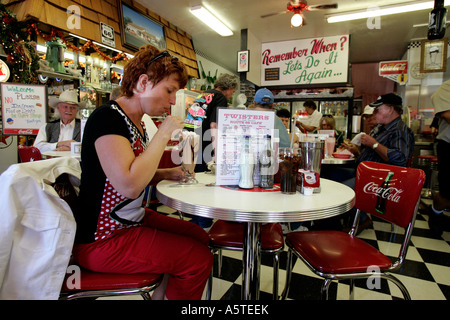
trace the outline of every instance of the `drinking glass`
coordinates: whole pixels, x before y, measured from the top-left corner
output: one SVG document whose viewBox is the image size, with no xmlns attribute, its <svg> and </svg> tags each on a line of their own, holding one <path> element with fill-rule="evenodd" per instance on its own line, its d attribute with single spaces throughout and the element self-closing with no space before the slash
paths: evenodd
<svg viewBox="0 0 450 320">
<path fill-rule="evenodd" d="M 186 185 L 197 184 L 198 182 L 194 176 L 194 171 L 197 159 L 199 146 L 199 135 L 193 132 L 186 131 L 182 131 L 180 136 L 179 151 L 179 157 L 180 155 L 182 169 L 185 174 L 179 181 L 180 184 Z"/>
<path fill-rule="evenodd" d="M 279 160 L 280 182 L 280 189 L 281 193 L 288 194 L 295 194 L 297 189 L 297 180 L 298 172 L 300 165 L 301 158 L 300 157 L 300 153 L 298 148 L 293 148 L 283 147 L 279 149 Z"/>
</svg>

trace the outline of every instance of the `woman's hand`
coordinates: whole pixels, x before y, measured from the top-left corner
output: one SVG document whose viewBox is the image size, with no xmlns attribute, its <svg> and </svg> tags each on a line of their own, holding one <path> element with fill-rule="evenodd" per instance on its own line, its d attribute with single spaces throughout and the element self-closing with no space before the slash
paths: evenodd
<svg viewBox="0 0 450 320">
<path fill-rule="evenodd" d="M 150 183 L 150 185 L 155 185 L 159 182 L 163 180 L 171 180 L 178 181 L 185 177 L 185 172 L 183 171 L 181 166 L 177 166 L 177 167 L 161 169 L 158 169 Z"/>
<path fill-rule="evenodd" d="M 184 127 L 184 120 L 178 117 L 172 116 L 167 116 L 160 126 L 158 130 L 158 132 L 164 136 L 168 140 L 177 132 L 183 129 Z"/>
</svg>

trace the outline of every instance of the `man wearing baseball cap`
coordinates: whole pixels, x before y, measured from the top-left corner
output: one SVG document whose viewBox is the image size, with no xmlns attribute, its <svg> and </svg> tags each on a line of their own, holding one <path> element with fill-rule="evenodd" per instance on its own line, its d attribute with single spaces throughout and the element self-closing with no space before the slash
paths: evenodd
<svg viewBox="0 0 450 320">
<path fill-rule="evenodd" d="M 406 167 L 413 154 L 414 144 L 414 135 L 410 128 L 402 121 L 401 116 L 403 110 L 401 97 L 393 93 L 389 93 L 378 97 L 378 100 L 368 105 L 373 108 L 373 115 L 377 124 L 370 133 L 361 135 L 361 151 L 359 156 L 356 160 L 356 166 L 363 161 L 370 161 Z M 370 218 L 364 213 L 362 213 L 359 224 L 357 234 L 372 223 Z M 354 189 L 356 171 L 353 169 L 351 174 L 346 173 L 349 176 L 340 182 Z"/>
<path fill-rule="evenodd" d="M 255 94 L 254 100 L 254 104 L 255 110 L 265 111 L 269 110 L 273 110 L 274 97 L 271 91 L 265 88 L 260 88 Z M 279 144 L 280 147 L 290 147 L 290 138 L 286 128 L 281 119 L 276 115 L 275 117 L 274 129 L 277 130 L 280 141 Z"/>
<path fill-rule="evenodd" d="M 377 124 L 370 134 L 361 136 L 361 152 L 357 162 L 368 161 L 380 162 L 400 166 L 406 166 L 413 153 L 414 145 L 414 135 L 410 128 L 402 121 L 401 116 L 403 112 L 402 101 L 401 97 L 393 93 L 389 93 L 381 96 L 374 102 L 369 105 L 375 108 L 373 112 Z"/>
<path fill-rule="evenodd" d="M 41 127 L 35 140 L 34 145 L 36 147 L 42 152 L 57 150 L 58 151 L 71 151 L 71 142 L 80 142 L 81 138 L 81 124 L 80 120 L 76 118 L 78 111 L 79 104 L 77 90 L 71 89 L 61 93 L 59 97 L 53 97 L 49 99 L 49 105 L 56 110 L 55 111 L 54 120 L 47 123 Z"/>
</svg>

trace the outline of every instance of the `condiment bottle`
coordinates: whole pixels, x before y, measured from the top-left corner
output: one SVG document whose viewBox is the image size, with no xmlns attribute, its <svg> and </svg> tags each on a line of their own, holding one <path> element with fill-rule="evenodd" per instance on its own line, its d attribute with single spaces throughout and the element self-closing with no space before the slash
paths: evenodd
<svg viewBox="0 0 450 320">
<path fill-rule="evenodd" d="M 259 164 L 261 176 L 259 187 L 266 189 L 272 189 L 274 184 L 274 177 L 273 173 L 274 161 L 271 140 L 271 135 L 264 135 L 264 146 L 259 158 Z"/>
<path fill-rule="evenodd" d="M 250 136 L 245 134 L 244 138 L 244 142 L 243 147 L 241 151 L 239 165 L 240 178 L 239 181 L 239 187 L 245 189 L 251 189 L 254 187 L 253 180 L 253 174 L 255 163 L 254 155 L 250 147 Z"/>
</svg>

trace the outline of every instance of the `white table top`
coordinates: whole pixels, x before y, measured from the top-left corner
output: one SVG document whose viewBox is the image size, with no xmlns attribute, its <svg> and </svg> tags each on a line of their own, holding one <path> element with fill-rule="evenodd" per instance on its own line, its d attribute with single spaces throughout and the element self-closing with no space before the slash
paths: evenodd
<svg viewBox="0 0 450 320">
<path fill-rule="evenodd" d="M 330 217 L 344 213 L 351 209 L 354 204 L 355 194 L 352 189 L 342 184 L 326 179 L 321 179 L 321 192 L 309 196 L 305 196 L 298 192 L 293 195 L 283 194 L 279 191 L 271 192 L 253 192 L 231 189 L 220 186 L 205 186 L 215 182 L 215 174 L 196 173 L 196 177 L 200 184 L 195 185 L 181 186 L 175 181 L 162 181 L 157 186 L 157 198 L 164 204 L 172 208 L 189 214 L 222 220 L 246 222 L 286 222 L 307 221 Z"/>
</svg>

